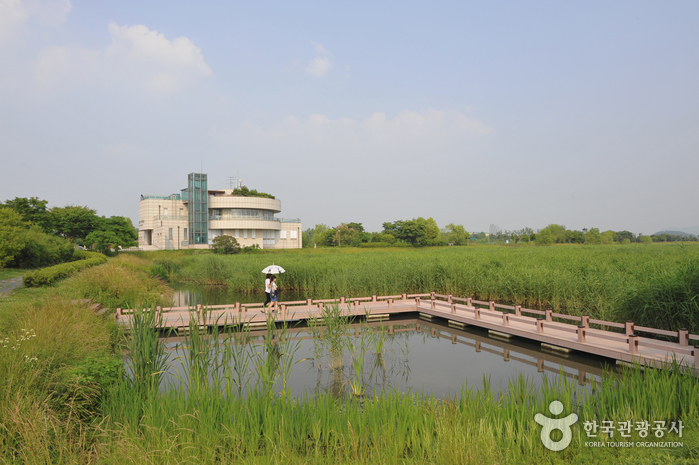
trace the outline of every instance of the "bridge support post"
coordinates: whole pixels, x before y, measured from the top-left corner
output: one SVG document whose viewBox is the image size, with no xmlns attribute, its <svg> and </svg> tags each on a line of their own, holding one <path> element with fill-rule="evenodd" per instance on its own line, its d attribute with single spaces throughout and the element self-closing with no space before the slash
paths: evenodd
<svg viewBox="0 0 699 465">
<path fill-rule="evenodd" d="M 510 350 L 506 348 L 504 348 L 503 351 L 503 361 L 508 362 L 510 361 Z"/>
<path fill-rule="evenodd" d="M 632 321 L 628 320 L 627 320 L 625 324 L 625 334 L 628 336 L 634 334 L 634 324 Z"/>
<path fill-rule="evenodd" d="M 495 302 L 494 300 L 490 300 L 489 303 L 489 309 L 490 311 L 494 311 L 495 309 Z"/>
<path fill-rule="evenodd" d="M 520 317 L 521 315 L 521 305 L 515 305 L 515 316 Z"/>
<path fill-rule="evenodd" d="M 552 321 L 552 308 L 551 310 L 550 308 L 545 310 L 545 315 L 547 323 Z"/>
<path fill-rule="evenodd" d="M 452 294 L 448 294 L 447 299 L 447 301 L 450 305 L 452 302 Z"/>
<path fill-rule="evenodd" d="M 407 293 L 402 293 L 402 300 L 407 300 Z"/>
<path fill-rule="evenodd" d="M 435 299 L 431 299 L 431 309 L 434 310 L 435 310 L 436 306 L 435 301 Z"/>
<path fill-rule="evenodd" d="M 457 342 L 457 338 L 456 334 L 453 334 L 451 340 L 452 344 L 456 344 Z"/>
<path fill-rule="evenodd" d="M 502 317 L 502 322 L 503 326 L 509 326 L 509 314 L 505 312 L 503 312 Z"/>
<path fill-rule="evenodd" d="M 578 339 L 578 343 L 584 343 L 586 342 L 585 335 L 586 328 L 582 325 L 579 325 L 577 331 Z"/>
<path fill-rule="evenodd" d="M 467 307 L 472 307 L 472 297 L 468 296 L 470 297 L 467 297 Z"/>
<path fill-rule="evenodd" d="M 286 315 L 287 311 L 286 304 L 281 304 L 281 311 L 282 317 L 285 321 L 286 319 Z"/>
<path fill-rule="evenodd" d="M 481 319 L 480 308 L 476 307 L 475 310 L 475 318 L 476 320 L 480 320 Z"/>
<path fill-rule="evenodd" d="M 431 291 L 430 296 L 431 300 L 434 300 L 435 298 L 435 297 L 436 292 L 435 291 Z"/>
<path fill-rule="evenodd" d="M 310 306 L 308 307 L 312 306 L 312 299 L 308 298 L 307 301 L 307 306 Z"/>
<path fill-rule="evenodd" d="M 345 304 L 346 302 L 346 298 L 345 296 L 341 296 L 340 299 L 340 304 Z"/>
<path fill-rule="evenodd" d="M 578 370 L 578 375 L 577 377 L 579 385 L 584 386 L 585 386 L 586 382 L 586 372 L 582 370 Z"/>
<path fill-rule="evenodd" d="M 537 358 L 537 370 L 539 373 L 543 373 L 544 371 L 544 359 L 539 358 L 538 360 Z"/>
<path fill-rule="evenodd" d="M 589 315 L 587 314 L 583 314 L 581 318 L 581 323 L 584 327 L 585 329 L 589 329 Z"/>
<path fill-rule="evenodd" d="M 393 308 L 393 300 L 394 299 L 390 298 L 388 300 L 388 308 L 391 309 Z"/>
<path fill-rule="evenodd" d="M 456 313 L 456 304 L 452 303 L 451 306 L 451 313 L 454 314 Z"/>
<path fill-rule="evenodd" d="M 629 345 L 629 350 L 630 354 L 634 355 L 638 355 L 638 336 L 634 334 L 630 334 L 628 337 Z"/>
<path fill-rule="evenodd" d="M 243 305 L 239 308 L 241 308 L 241 316 L 242 320 L 245 320 L 246 318 L 246 307 L 247 306 Z"/>
<path fill-rule="evenodd" d="M 680 329 L 678 334 L 679 336 L 679 345 L 682 347 L 687 347 L 689 344 L 689 336 L 688 329 L 684 328 L 683 328 L 681 329 Z"/>
<path fill-rule="evenodd" d="M 536 323 L 536 327 L 538 335 L 539 334 L 543 334 L 543 325 L 544 319 L 542 318 L 537 318 Z"/>
<path fill-rule="evenodd" d="M 372 302 L 377 302 L 377 298 L 376 294 L 373 294 L 372 297 Z"/>
</svg>

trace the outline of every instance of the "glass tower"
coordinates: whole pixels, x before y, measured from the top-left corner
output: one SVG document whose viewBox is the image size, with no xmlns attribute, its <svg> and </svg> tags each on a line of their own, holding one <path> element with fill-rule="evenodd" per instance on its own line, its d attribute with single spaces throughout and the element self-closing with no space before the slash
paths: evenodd
<svg viewBox="0 0 699 465">
<path fill-rule="evenodd" d="M 182 200 L 188 203 L 188 236 L 189 244 L 208 244 L 208 201 L 207 174 L 199 173 L 190 173 L 188 176 L 188 184 L 187 188 L 182 190 Z"/>
</svg>

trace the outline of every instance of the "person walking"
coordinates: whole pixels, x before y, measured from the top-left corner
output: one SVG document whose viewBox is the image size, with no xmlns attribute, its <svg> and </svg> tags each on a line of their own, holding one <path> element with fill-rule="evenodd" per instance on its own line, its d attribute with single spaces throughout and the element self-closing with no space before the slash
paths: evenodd
<svg viewBox="0 0 699 465">
<path fill-rule="evenodd" d="M 271 301 L 270 289 L 271 279 L 273 275 L 269 273 L 266 275 L 265 284 L 265 291 L 266 299 L 264 304 L 263 305 L 263 309 L 266 311 L 267 306 Z"/>
<path fill-rule="evenodd" d="M 270 283 L 270 287 L 271 307 L 272 308 L 271 312 L 275 312 L 277 311 L 278 299 L 278 287 L 276 283 L 276 276 L 272 276 Z"/>
</svg>

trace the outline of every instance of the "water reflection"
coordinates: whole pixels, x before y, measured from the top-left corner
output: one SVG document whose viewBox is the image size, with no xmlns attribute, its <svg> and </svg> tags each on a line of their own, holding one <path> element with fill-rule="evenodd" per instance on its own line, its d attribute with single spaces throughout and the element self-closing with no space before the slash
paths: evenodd
<svg viewBox="0 0 699 465">
<path fill-rule="evenodd" d="M 205 306 L 230 304 L 235 302 L 246 303 L 264 302 L 265 296 L 261 289 L 259 293 L 255 294 L 243 294 L 225 287 L 215 286 L 202 286 L 200 287 L 188 285 L 183 287 L 175 285 L 175 291 L 173 295 L 173 306 L 178 307 L 196 306 L 198 304 Z M 287 291 L 282 291 L 280 295 L 284 301 L 304 300 L 308 298 L 302 293 Z"/>
<path fill-rule="evenodd" d="M 538 344 L 516 339 L 510 341 L 491 336 L 481 329 L 469 327 L 458 329 L 438 322 L 419 319 L 413 314 L 381 322 L 357 322 L 347 325 L 344 345 L 341 352 L 332 354 L 313 337 L 314 329 L 305 326 L 289 328 L 283 333 L 259 329 L 250 330 L 243 342 L 239 333 L 222 334 L 216 342 L 222 348 L 238 347 L 238 359 L 244 358 L 249 361 L 247 366 L 229 366 L 231 372 L 236 372 L 237 380 L 234 384 L 241 388 L 272 380 L 278 392 L 286 385 L 294 394 L 327 393 L 339 398 L 359 393 L 371 395 L 390 390 L 408 393 L 418 391 L 441 396 L 458 393 L 464 385 L 480 390 L 484 384 L 494 392 L 507 391 L 512 380 L 522 376 L 539 387 L 544 377 L 555 378 L 562 376 L 576 380 L 583 387 L 592 380 L 597 381 L 605 374 L 605 359 L 575 353 L 563 354 L 542 350 Z M 171 355 L 164 388 L 177 384 L 186 370 L 182 361 L 187 350 L 185 335 L 166 339 Z M 220 355 L 216 365 L 223 363 L 224 357 Z"/>
</svg>

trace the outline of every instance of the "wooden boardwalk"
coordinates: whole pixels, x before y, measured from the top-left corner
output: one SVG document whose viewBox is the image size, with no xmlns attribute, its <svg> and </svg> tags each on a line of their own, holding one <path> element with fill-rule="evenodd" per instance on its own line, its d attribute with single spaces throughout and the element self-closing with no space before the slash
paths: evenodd
<svg viewBox="0 0 699 465">
<path fill-rule="evenodd" d="M 370 319 L 383 318 L 388 320 L 385 324 L 390 331 L 390 315 L 419 312 L 424 318 L 440 318 L 450 321 L 452 325 L 470 325 L 486 329 L 501 337 L 518 337 L 538 342 L 560 351 L 573 350 L 631 363 L 636 362 L 643 365 L 656 366 L 676 360 L 680 364 L 699 370 L 699 349 L 691 345 L 689 341 L 699 341 L 699 336 L 690 334 L 686 330 L 672 331 L 636 326 L 631 321 L 625 324 L 591 319 L 586 315 L 579 317 L 560 314 L 547 310 L 543 311 L 476 300 L 431 293 L 345 299 L 308 300 L 304 301 L 281 302 L 278 314 L 274 317 L 277 322 L 295 322 L 322 316 L 324 306 L 338 304 L 345 314 Z M 162 329 L 183 330 L 190 327 L 190 318 L 196 314 L 197 323 L 205 325 L 246 324 L 252 328 L 266 325 L 269 315 L 265 314 L 261 303 L 245 304 L 236 303 L 231 305 L 217 305 L 204 308 L 178 307 L 158 309 L 162 314 Z M 117 309 L 116 316 L 117 322 L 128 326 L 132 310 Z M 677 342 L 659 340 L 638 335 L 640 333 L 674 338 Z"/>
</svg>

